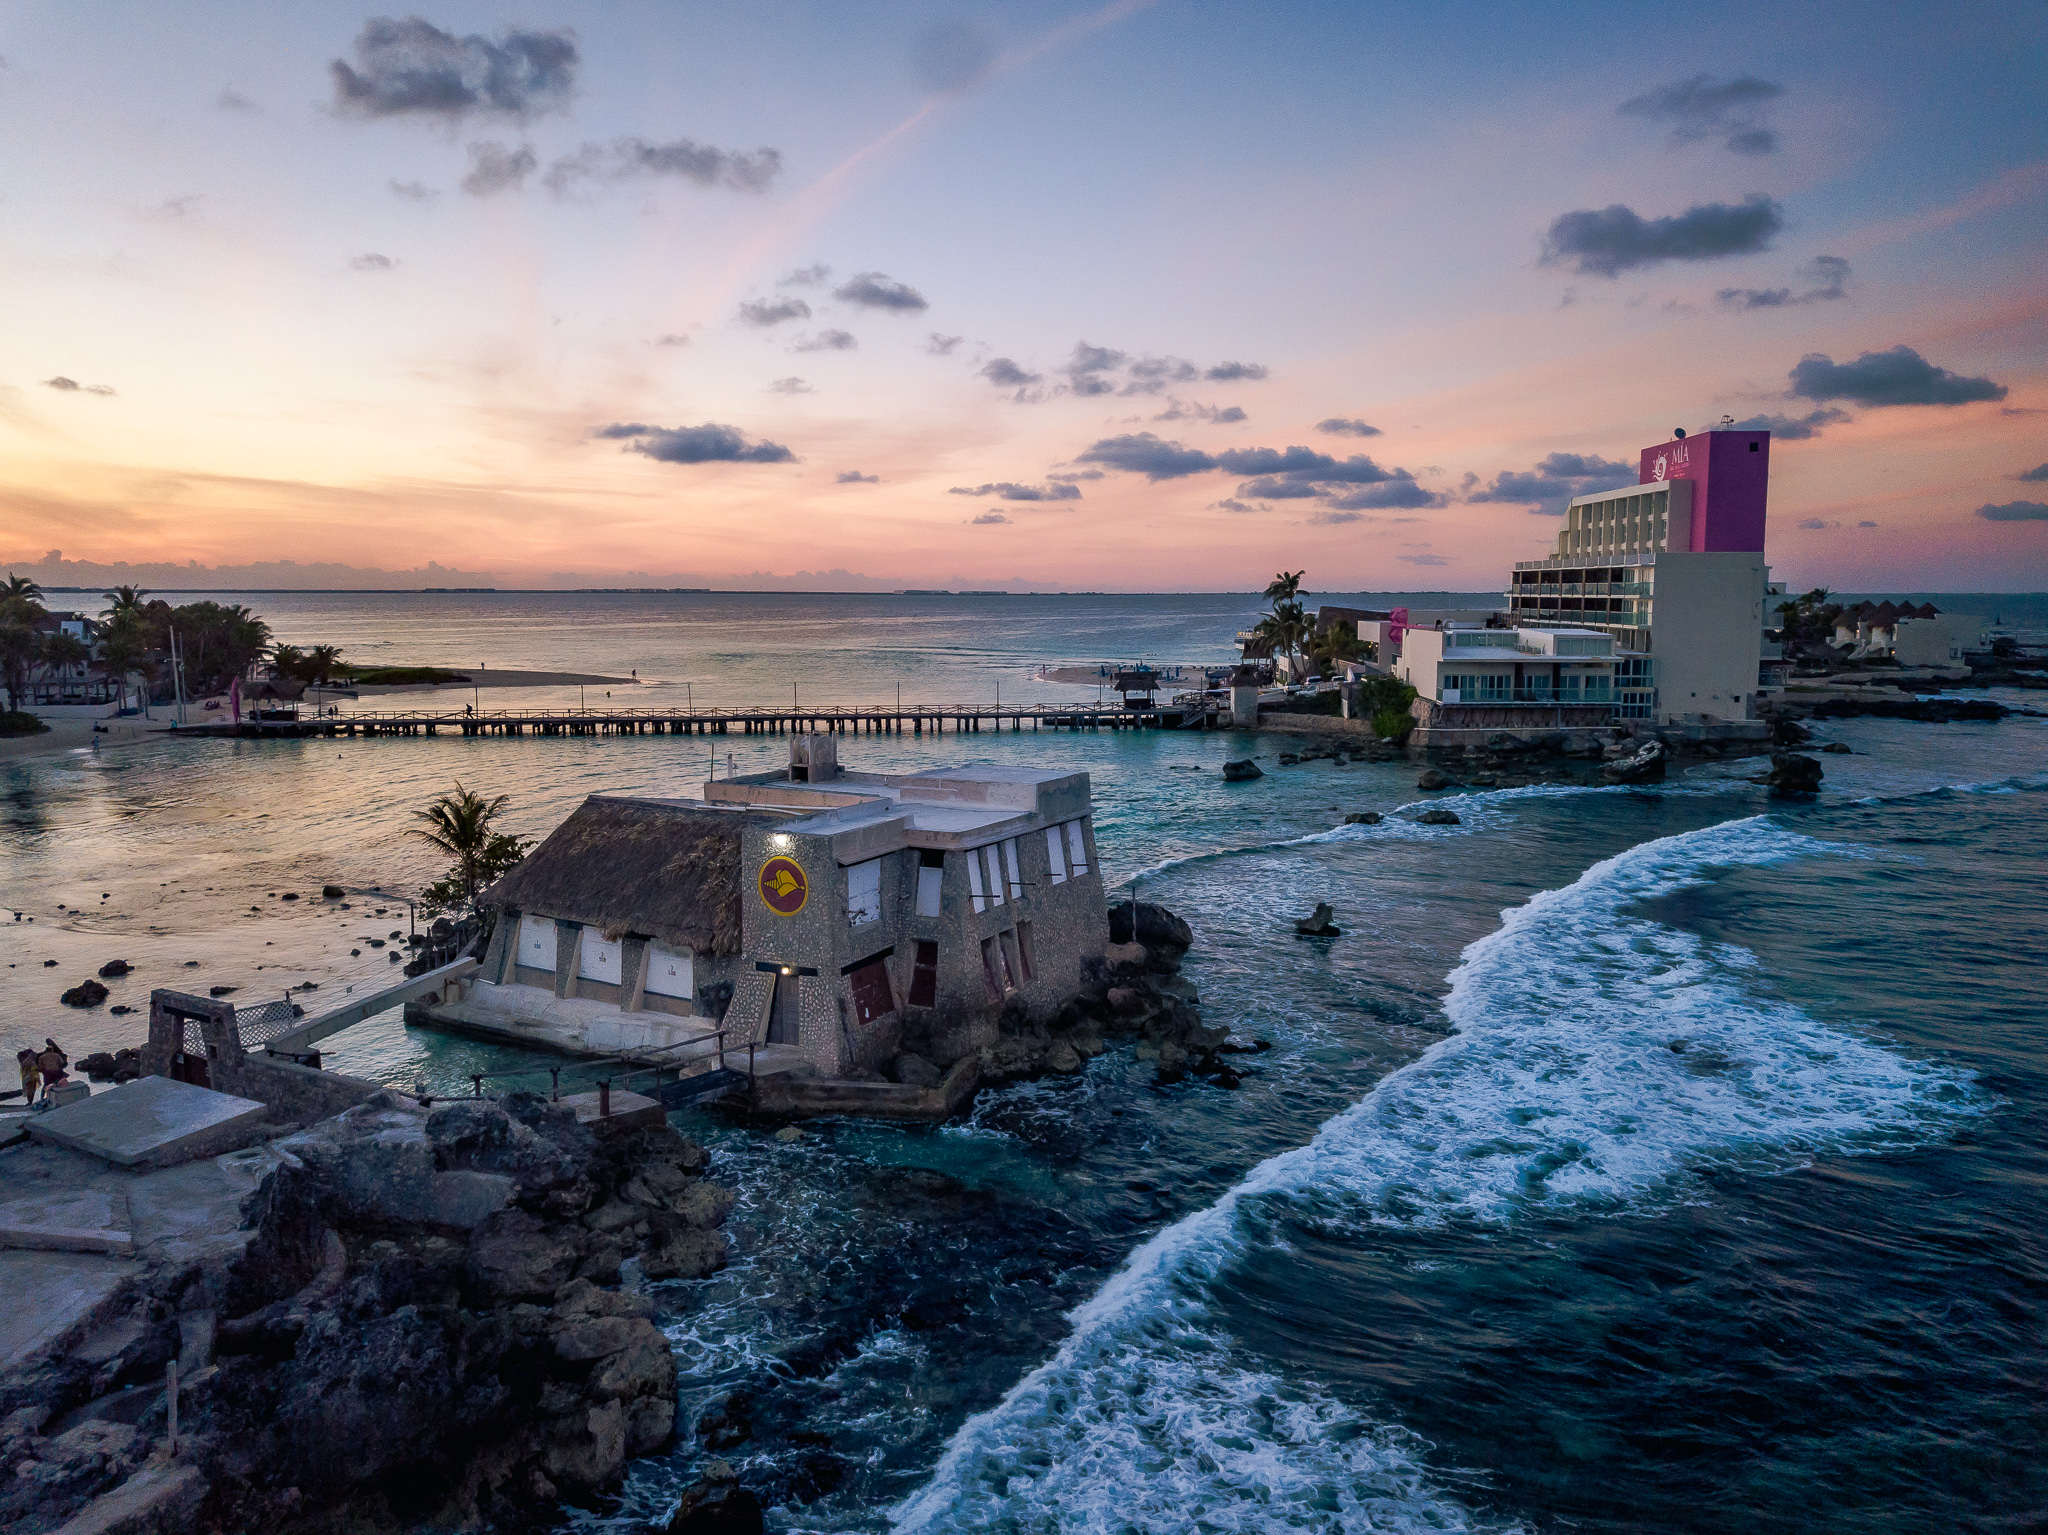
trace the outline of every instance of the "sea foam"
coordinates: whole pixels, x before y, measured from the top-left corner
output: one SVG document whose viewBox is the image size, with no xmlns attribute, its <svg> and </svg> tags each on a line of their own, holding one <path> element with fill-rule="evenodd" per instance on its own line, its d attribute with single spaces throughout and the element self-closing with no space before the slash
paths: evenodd
<svg viewBox="0 0 2048 1535">
<path fill-rule="evenodd" d="M 1527 1212 L 1594 1218 L 1707 1197 L 1699 1173 L 1718 1166 L 1770 1174 L 1827 1154 L 1868 1154 L 1926 1142 L 1985 1105 L 1964 1073 L 1913 1061 L 1759 992 L 1755 956 L 1626 913 L 1636 902 L 1706 880 L 1712 869 L 1864 855 L 1752 817 L 1642 844 L 1592 867 L 1570 886 L 1537 895 L 1464 952 L 1443 1007 L 1457 1030 L 1322 1127 L 1309 1144 L 1266 1161 L 1212 1206 L 1157 1234 L 1071 1316 L 1072 1331 L 1055 1356 L 955 1434 L 927 1486 L 892 1510 L 897 1529 L 1437 1529 L 1477 1527 L 1422 1466 L 1421 1449 L 1397 1427 L 1373 1424 L 1308 1383 L 1282 1383 L 1241 1358 L 1208 1304 L 1209 1284 L 1273 1237 L 1272 1218 L 1284 1212 L 1342 1240 L 1369 1242 L 1376 1226 L 1508 1223 Z"/>
</svg>

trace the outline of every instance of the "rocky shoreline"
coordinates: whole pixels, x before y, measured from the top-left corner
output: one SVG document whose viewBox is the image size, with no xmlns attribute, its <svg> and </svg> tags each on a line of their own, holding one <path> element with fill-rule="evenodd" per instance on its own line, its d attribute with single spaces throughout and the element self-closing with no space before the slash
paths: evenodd
<svg viewBox="0 0 2048 1535">
<path fill-rule="evenodd" d="M 0 1525 L 34 1535 L 77 1517 L 82 1528 L 300 1533 L 552 1524 L 561 1501 L 588 1503 L 616 1483 L 628 1459 L 660 1450 L 674 1429 L 676 1367 L 643 1280 L 708 1275 L 724 1262 L 729 1192 L 706 1179 L 707 1154 L 663 1123 L 595 1132 L 565 1108 L 533 1095 L 425 1106 L 388 1090 L 343 1114 L 239 1155 L 266 1164 L 231 1243 L 194 1262 L 159 1257 L 95 1331 L 68 1350 L 0 1375 Z M 170 1362 L 179 1368 L 177 1450 L 167 1454 Z"/>
</svg>

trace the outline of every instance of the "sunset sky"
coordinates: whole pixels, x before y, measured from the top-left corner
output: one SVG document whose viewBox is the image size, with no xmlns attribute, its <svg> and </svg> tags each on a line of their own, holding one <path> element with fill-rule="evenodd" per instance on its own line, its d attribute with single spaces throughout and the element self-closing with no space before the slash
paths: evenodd
<svg viewBox="0 0 2048 1535">
<path fill-rule="evenodd" d="M 0 562 L 334 563 L 403 572 L 432 562 L 507 584 L 803 584 L 1245 590 L 1285 563 L 1320 589 L 1498 589 L 1511 562 L 1548 549 L 1565 496 L 1630 480 L 1638 448 L 1728 417 L 1776 425 L 1768 552 L 1779 577 L 1851 590 L 2043 590 L 2048 568 L 2048 9 L 2035 5 L 1859 6 L 1080 5 L 452 4 L 390 14 L 334 5 L 107 5 L 14 3 L 0 20 Z"/>
</svg>

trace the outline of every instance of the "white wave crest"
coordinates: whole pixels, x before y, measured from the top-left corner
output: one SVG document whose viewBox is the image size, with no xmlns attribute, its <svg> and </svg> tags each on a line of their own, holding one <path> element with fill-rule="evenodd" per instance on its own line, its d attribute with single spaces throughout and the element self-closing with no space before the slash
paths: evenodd
<svg viewBox="0 0 2048 1535">
<path fill-rule="evenodd" d="M 1753 817 L 1643 844 L 1592 867 L 1572 886 L 1539 894 L 1465 951 L 1444 1007 L 1458 1031 L 1325 1125 L 1309 1144 L 1265 1162 L 1215 1204 L 1158 1234 L 1071 1317 L 1072 1333 L 1054 1357 L 956 1434 L 926 1487 L 892 1511 L 899 1530 L 1185 1528 L 1198 1516 L 1219 1529 L 1331 1526 L 1332 1497 L 1381 1508 L 1372 1518 L 1333 1521 L 1348 1528 L 1459 1528 L 1463 1516 L 1419 1479 L 1411 1446 L 1395 1432 L 1352 1423 L 1339 1450 L 1302 1424 L 1342 1418 L 1345 1410 L 1299 1387 L 1307 1419 L 1247 1405 L 1274 1392 L 1229 1362 L 1229 1345 L 1208 1315 L 1207 1284 L 1263 1242 L 1277 1203 L 1342 1239 L 1367 1241 L 1375 1224 L 1505 1223 L 1526 1212 L 1601 1214 L 1702 1196 L 1696 1174 L 1708 1166 L 1783 1171 L 1821 1152 L 1864 1154 L 1927 1141 L 1982 1107 L 1965 1074 L 1912 1061 L 1756 993 L 1755 957 L 1623 913 L 1627 906 L 1704 880 L 1712 868 L 1861 855 Z M 1256 1521 L 1244 1500 L 1253 1485 L 1268 1489 Z"/>
</svg>

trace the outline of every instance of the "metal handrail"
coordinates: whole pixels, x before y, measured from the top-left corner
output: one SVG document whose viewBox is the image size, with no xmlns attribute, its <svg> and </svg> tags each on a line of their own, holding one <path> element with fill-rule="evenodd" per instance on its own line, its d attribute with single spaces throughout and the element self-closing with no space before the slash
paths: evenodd
<svg viewBox="0 0 2048 1535">
<path fill-rule="evenodd" d="M 731 1030 L 721 1028 L 636 1056 L 621 1056 L 580 1063 L 585 1070 L 613 1066 L 629 1068 L 622 1074 L 629 1077 L 641 1070 L 649 1071 L 658 1090 L 661 1071 L 677 1063 L 648 1060 L 648 1055 L 662 1055 L 713 1042 L 718 1069 L 725 1070 L 726 1040 Z M 563 1066 L 510 1068 L 491 1071 L 464 1073 L 472 1080 L 474 1101 L 483 1099 L 482 1082 L 487 1079 L 538 1075 L 545 1070 L 551 1077 L 550 1102 L 560 1102 L 560 1077 Z M 601 1117 L 609 1117 L 610 1076 L 598 1079 Z M 749 1038 L 747 1043 L 749 1083 L 753 1083 L 756 1075 L 755 1060 L 757 1042 Z M 436 1094 L 411 1094 L 424 1107 L 431 1107 L 436 1100 Z"/>
</svg>

